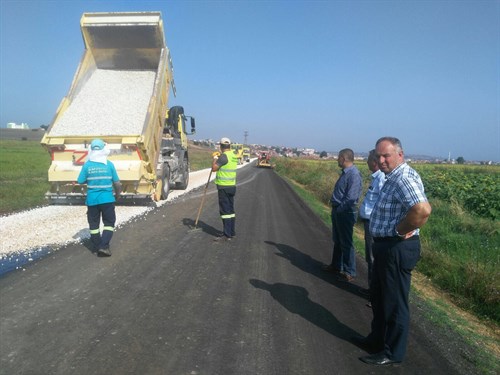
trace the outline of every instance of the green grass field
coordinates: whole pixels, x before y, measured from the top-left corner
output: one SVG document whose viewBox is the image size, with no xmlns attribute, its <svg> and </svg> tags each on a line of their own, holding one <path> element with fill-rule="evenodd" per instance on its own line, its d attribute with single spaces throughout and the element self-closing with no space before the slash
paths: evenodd
<svg viewBox="0 0 500 375">
<path fill-rule="evenodd" d="M 0 140 L 0 215 L 22 210 L 37 206 L 46 204 L 44 195 L 48 189 L 47 175 L 50 162 L 50 156 L 45 149 L 43 149 L 39 142 L 31 141 Z"/>
</svg>

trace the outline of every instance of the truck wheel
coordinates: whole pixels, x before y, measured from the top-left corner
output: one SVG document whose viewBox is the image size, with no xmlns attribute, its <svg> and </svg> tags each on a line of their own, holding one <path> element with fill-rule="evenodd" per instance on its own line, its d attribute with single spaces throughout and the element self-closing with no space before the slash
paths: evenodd
<svg viewBox="0 0 500 375">
<path fill-rule="evenodd" d="M 184 190 L 187 188 L 189 181 L 189 167 L 188 163 L 184 163 L 184 165 L 182 168 L 182 172 L 180 172 L 181 177 L 181 181 L 180 182 L 176 182 L 176 189 L 183 190 Z"/>
<path fill-rule="evenodd" d="M 161 192 L 160 199 L 163 200 L 167 199 L 170 191 L 170 172 L 168 168 L 165 168 L 164 171 L 163 176 L 161 180 Z"/>
</svg>

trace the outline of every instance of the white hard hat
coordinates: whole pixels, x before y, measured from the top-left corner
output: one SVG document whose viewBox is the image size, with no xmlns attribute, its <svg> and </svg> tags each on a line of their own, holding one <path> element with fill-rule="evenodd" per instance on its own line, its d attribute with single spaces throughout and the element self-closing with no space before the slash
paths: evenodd
<svg viewBox="0 0 500 375">
<path fill-rule="evenodd" d="M 220 144 L 224 144 L 229 145 L 231 144 L 231 142 L 229 138 L 223 137 L 222 139 L 221 137 Z"/>
</svg>

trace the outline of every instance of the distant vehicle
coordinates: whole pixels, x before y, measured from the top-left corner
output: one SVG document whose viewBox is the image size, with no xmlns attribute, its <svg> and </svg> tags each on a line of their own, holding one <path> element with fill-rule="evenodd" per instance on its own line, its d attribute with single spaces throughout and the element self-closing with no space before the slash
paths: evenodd
<svg viewBox="0 0 500 375">
<path fill-rule="evenodd" d="M 238 159 L 238 164 L 243 164 L 243 146 L 244 145 L 240 144 L 233 143 L 232 145 L 231 143 L 231 148 L 236 155 Z"/>
<path fill-rule="evenodd" d="M 246 147 L 244 147 L 242 156 L 244 161 L 246 162 L 250 162 L 250 157 L 251 155 L 250 148 Z"/>
<path fill-rule="evenodd" d="M 258 157 L 257 166 L 257 167 L 266 168 L 272 168 L 272 166 L 270 162 L 270 157 L 268 152 L 261 152 Z"/>
</svg>

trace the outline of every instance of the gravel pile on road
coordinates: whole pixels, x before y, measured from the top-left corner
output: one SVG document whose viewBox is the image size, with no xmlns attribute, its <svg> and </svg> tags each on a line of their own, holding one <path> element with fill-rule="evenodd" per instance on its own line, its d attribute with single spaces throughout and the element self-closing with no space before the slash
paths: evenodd
<svg viewBox="0 0 500 375">
<path fill-rule="evenodd" d="M 97 69 L 91 76 L 69 106 L 49 131 L 51 136 L 82 135 L 100 136 L 107 135 L 122 135 L 141 134 L 146 117 L 147 111 L 153 90 L 156 72 L 152 71 L 125 71 Z"/>
<path fill-rule="evenodd" d="M 51 247 L 55 249 L 69 243 L 80 242 L 85 239 L 90 238 L 86 216 L 86 206 L 45 206 L 7 216 L 0 217 L 0 236 L 1 240 L 0 259 L 10 257 L 16 254 L 26 254 L 38 251 L 43 248 Z M 167 200 L 155 203 L 157 207 L 162 205 L 206 183 L 209 175 L 209 168 L 191 173 L 188 188 L 184 190 L 172 190 Z M 133 218 L 143 214 L 156 207 L 132 206 L 116 206 L 117 220 L 116 227 L 119 227 Z M 216 176 L 212 173 L 211 181 Z"/>
</svg>

